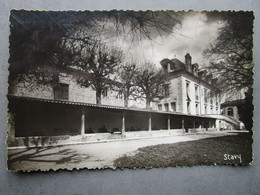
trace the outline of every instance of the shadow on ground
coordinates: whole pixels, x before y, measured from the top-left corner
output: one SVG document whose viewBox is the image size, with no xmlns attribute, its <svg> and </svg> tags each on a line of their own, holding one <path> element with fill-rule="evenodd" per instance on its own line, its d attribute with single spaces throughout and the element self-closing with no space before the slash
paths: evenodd
<svg viewBox="0 0 260 195">
<path fill-rule="evenodd" d="M 82 154 L 78 154 L 75 150 L 69 149 L 61 149 L 61 147 L 46 147 L 42 148 L 28 148 L 18 152 L 12 153 L 8 155 L 8 169 L 11 170 L 17 170 L 17 166 L 15 165 L 23 163 L 24 162 L 28 163 L 28 167 L 30 162 L 45 163 L 52 163 L 55 165 L 62 165 L 68 163 L 76 164 L 81 162 L 86 159 L 90 158 L 90 156 Z"/>
</svg>

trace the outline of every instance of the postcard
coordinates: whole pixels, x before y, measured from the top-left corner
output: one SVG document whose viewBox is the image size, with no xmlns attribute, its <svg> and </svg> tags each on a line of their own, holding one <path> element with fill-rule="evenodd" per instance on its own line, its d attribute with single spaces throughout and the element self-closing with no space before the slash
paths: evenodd
<svg viewBox="0 0 260 195">
<path fill-rule="evenodd" d="M 150 11 L 57 11 L 11 10 L 10 15 L 9 59 L 8 116 L 8 169 L 15 171 L 44 171 L 64 169 L 146 168 L 206 165 L 250 165 L 252 161 L 253 109 L 253 29 L 254 15 L 252 11 Z"/>
</svg>

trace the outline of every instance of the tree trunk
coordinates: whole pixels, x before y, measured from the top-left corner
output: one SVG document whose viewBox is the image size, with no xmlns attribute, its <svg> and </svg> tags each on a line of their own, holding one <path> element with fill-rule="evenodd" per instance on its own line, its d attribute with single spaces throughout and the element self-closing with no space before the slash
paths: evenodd
<svg viewBox="0 0 260 195">
<path fill-rule="evenodd" d="M 151 109 L 150 105 L 151 101 L 148 99 L 146 99 L 146 107 L 147 109 Z"/>
<path fill-rule="evenodd" d="M 98 90 L 97 88 L 96 93 L 96 104 L 100 105 L 101 103 L 101 90 Z"/>
<path fill-rule="evenodd" d="M 128 101 L 129 93 L 127 91 L 124 95 L 124 106 L 127 107 L 128 107 Z"/>
<path fill-rule="evenodd" d="M 57 70 L 53 70 L 52 80 L 53 86 L 54 87 L 58 86 L 59 82 L 59 72 Z"/>
</svg>

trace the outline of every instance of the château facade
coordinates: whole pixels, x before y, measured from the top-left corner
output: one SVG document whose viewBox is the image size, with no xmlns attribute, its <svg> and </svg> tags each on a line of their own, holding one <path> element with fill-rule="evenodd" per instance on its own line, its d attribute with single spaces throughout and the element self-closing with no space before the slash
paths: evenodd
<svg viewBox="0 0 260 195">
<path fill-rule="evenodd" d="M 215 114 L 220 114 L 220 90 L 216 86 L 217 78 L 212 78 L 212 74 L 207 74 L 207 70 L 200 70 L 198 64 L 192 64 L 192 58 L 190 54 L 186 54 L 184 63 L 177 59 L 163 59 L 161 62 L 162 67 L 165 71 L 168 83 L 165 87 L 167 92 L 167 97 L 161 100 L 157 105 L 157 110 L 171 111 L 180 112 L 180 113 L 196 115 Z"/>
</svg>

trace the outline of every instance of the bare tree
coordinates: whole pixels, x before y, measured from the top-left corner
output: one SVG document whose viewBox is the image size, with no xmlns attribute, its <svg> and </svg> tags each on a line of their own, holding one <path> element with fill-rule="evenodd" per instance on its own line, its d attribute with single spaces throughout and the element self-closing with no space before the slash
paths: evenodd
<svg viewBox="0 0 260 195">
<path fill-rule="evenodd" d="M 172 30 L 175 25 L 180 22 L 178 14 L 173 11 L 158 12 L 148 11 L 141 11 L 137 12 L 133 11 L 112 11 L 92 12 L 88 11 L 82 12 L 77 12 L 71 11 L 65 12 L 43 11 L 11 10 L 10 21 L 11 22 L 10 29 L 11 33 L 10 40 L 10 71 L 15 78 L 18 75 L 26 74 L 31 68 L 43 63 L 47 64 L 50 57 L 56 49 L 60 47 L 61 40 L 64 38 L 74 40 L 70 35 L 77 31 L 79 27 L 87 29 L 92 29 L 94 34 L 100 32 L 100 30 L 104 31 L 104 34 L 120 35 L 127 36 L 132 36 L 132 39 L 140 40 L 145 37 L 153 41 L 153 34 L 159 35 L 163 33 L 172 33 Z M 103 27 L 109 22 L 110 27 Z M 111 34 L 111 28 L 115 30 Z"/>
<path fill-rule="evenodd" d="M 178 14 L 172 11 L 163 12 L 141 11 L 137 12 L 133 11 L 126 11 L 92 12 L 88 11 L 82 12 L 76 12 L 26 11 L 24 10 L 20 11 L 12 10 L 10 18 L 11 23 L 10 28 L 11 33 L 10 38 L 10 56 L 9 63 L 10 77 L 9 75 L 10 88 L 16 82 L 33 80 L 39 83 L 47 84 L 50 83 L 54 85 L 58 83 L 59 75 L 60 71 L 65 71 L 70 74 L 82 78 L 82 74 L 75 74 L 75 67 L 80 67 L 77 72 L 81 69 L 90 80 L 99 79 L 99 83 L 104 81 L 108 82 L 108 75 L 112 72 L 110 68 L 100 67 L 106 60 L 112 66 L 112 61 L 118 61 L 116 49 L 109 49 L 104 45 L 104 41 L 95 42 L 95 35 L 100 35 L 100 32 L 114 36 L 132 37 L 132 41 L 135 40 L 141 41 L 144 37 L 152 41 L 159 35 L 163 33 L 172 33 L 172 30 L 179 21 Z M 104 52 L 102 55 L 97 53 L 99 64 L 94 63 L 95 56 L 82 54 L 85 52 L 92 52 L 91 49 L 98 51 L 102 51 L 106 50 L 113 53 Z M 97 89 L 97 97 L 99 97 L 104 86 L 100 86 L 96 83 L 94 88 Z M 97 75 L 99 67 L 101 72 L 106 72 L 103 79 Z M 88 86 L 89 82 L 86 81 L 84 85 Z M 86 61 L 91 62 L 87 66 Z M 93 88 L 94 83 L 90 84 Z M 109 27 L 105 24 L 111 24 Z M 85 45 L 87 49 L 84 49 Z"/>
<path fill-rule="evenodd" d="M 95 39 L 89 40 L 86 42 L 78 39 L 76 46 L 77 50 L 76 52 L 80 54 L 77 57 L 78 63 L 74 65 L 77 67 L 78 71 L 77 78 L 77 82 L 81 85 L 87 87 L 92 87 L 96 92 L 96 103 L 101 105 L 101 97 L 102 93 L 109 89 L 112 89 L 118 85 L 118 84 L 113 77 L 115 78 L 115 72 L 117 68 L 121 62 L 122 56 L 122 52 L 118 49 L 112 46 L 108 46 L 107 44 L 100 40 Z"/>
<path fill-rule="evenodd" d="M 134 81 L 137 71 L 137 67 L 135 63 L 128 63 L 123 66 L 122 66 L 118 69 L 118 73 L 121 83 L 119 92 L 123 94 L 124 98 L 124 106 L 127 107 L 128 107 L 128 105 L 129 97 L 134 95 L 135 90 L 136 90 Z"/>
<path fill-rule="evenodd" d="M 164 87 L 167 86 L 165 73 L 160 69 L 159 71 L 155 66 L 155 65 L 149 62 L 145 62 L 143 66 L 137 71 L 137 75 L 135 79 L 135 85 L 139 88 L 138 92 L 139 98 L 145 98 L 146 102 L 146 108 L 150 110 L 150 104 L 152 101 L 156 101 L 159 99 L 163 98 L 165 95 L 164 91 Z"/>
</svg>

